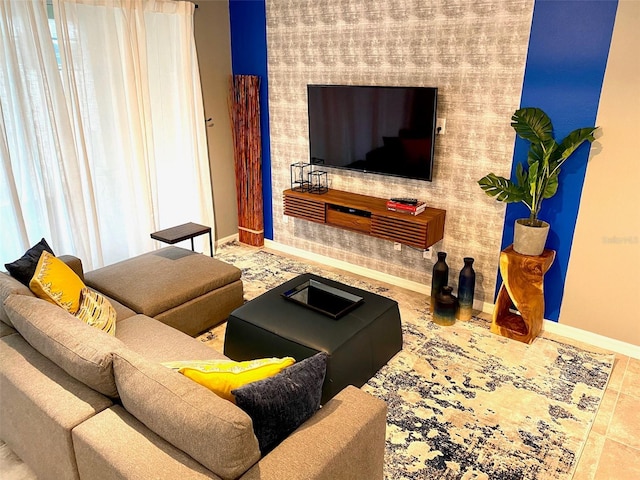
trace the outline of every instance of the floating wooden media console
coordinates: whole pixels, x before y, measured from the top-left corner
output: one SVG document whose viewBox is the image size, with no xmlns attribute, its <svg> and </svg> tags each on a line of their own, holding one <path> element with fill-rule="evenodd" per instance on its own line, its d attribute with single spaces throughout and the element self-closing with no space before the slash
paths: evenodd
<svg viewBox="0 0 640 480">
<path fill-rule="evenodd" d="M 379 198 L 330 189 L 327 193 L 320 195 L 288 189 L 284 193 L 284 214 L 290 216 L 349 230 L 422 249 L 428 248 L 443 238 L 446 210 L 429 208 L 417 215 L 386 210 L 387 199 Z"/>
</svg>

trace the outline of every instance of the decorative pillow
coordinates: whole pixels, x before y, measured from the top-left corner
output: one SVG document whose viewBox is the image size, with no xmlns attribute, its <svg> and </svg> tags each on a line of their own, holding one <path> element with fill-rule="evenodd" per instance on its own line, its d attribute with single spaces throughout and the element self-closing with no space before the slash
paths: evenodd
<svg viewBox="0 0 640 480">
<path fill-rule="evenodd" d="M 26 251 L 24 255 L 19 259 L 11 263 L 5 264 L 5 267 L 12 277 L 13 277 L 29 288 L 29 283 L 34 274 L 40 257 L 43 251 L 47 251 L 53 255 L 53 251 L 44 238 L 42 238 L 39 242 Z"/>
<path fill-rule="evenodd" d="M 183 361 L 165 362 L 164 366 L 178 371 L 185 376 L 209 389 L 221 397 L 235 403 L 234 398 L 230 391 L 246 384 L 267 378 L 278 373 L 295 362 L 291 356 L 281 358 L 269 358 L 238 362 L 226 360 Z"/>
<path fill-rule="evenodd" d="M 107 298 L 99 293 L 85 287 L 81 290 L 79 308 L 75 315 L 78 318 L 91 326 L 95 327 L 111 335 L 115 336 L 116 326 L 116 319 L 117 315 L 115 310 Z"/>
<path fill-rule="evenodd" d="M 258 440 L 261 453 L 264 456 L 314 414 L 319 408 L 321 399 L 323 382 L 325 377 L 328 354 L 321 352 L 285 369 L 275 376 L 246 385 L 231 392 L 236 397 L 236 404 L 252 418 L 254 431 Z"/>
<path fill-rule="evenodd" d="M 78 311 L 80 299 L 80 292 L 86 286 L 73 270 L 60 260 L 48 252 L 44 251 L 40 257 L 34 275 L 29 284 L 30 289 L 39 297 L 63 308 L 74 315 Z"/>
</svg>

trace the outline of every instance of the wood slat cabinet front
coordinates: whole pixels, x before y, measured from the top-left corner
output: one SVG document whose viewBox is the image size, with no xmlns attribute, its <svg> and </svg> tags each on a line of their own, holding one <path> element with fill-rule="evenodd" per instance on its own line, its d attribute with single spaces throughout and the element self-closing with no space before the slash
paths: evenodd
<svg viewBox="0 0 640 480">
<path fill-rule="evenodd" d="M 288 189 L 284 193 L 284 214 L 290 216 L 349 230 L 422 249 L 428 248 L 443 239 L 446 210 L 428 208 L 418 216 L 386 210 L 386 199 L 335 190 L 319 195 Z"/>
</svg>

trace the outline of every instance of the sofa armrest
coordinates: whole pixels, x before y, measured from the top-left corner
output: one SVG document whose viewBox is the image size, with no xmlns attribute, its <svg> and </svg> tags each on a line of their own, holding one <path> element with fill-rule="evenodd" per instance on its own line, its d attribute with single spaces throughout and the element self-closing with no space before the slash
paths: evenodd
<svg viewBox="0 0 640 480">
<path fill-rule="evenodd" d="M 80 258 L 70 255 L 61 255 L 57 257 L 61 260 L 74 271 L 84 283 L 84 276 L 82 262 Z"/>
<path fill-rule="evenodd" d="M 348 386 L 326 404 L 310 419 L 301 426 L 278 446 L 243 475 L 240 480 L 280 480 L 284 478 L 291 480 L 314 480 L 383 479 L 387 404 L 382 401 L 352 386 Z"/>
</svg>

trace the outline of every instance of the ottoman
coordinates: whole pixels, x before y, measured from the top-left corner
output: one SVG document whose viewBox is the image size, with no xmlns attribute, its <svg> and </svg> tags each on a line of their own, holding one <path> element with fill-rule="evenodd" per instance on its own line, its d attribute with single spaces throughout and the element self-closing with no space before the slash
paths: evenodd
<svg viewBox="0 0 640 480">
<path fill-rule="evenodd" d="M 233 311 L 229 317 L 225 333 L 224 354 L 233 360 L 240 361 L 266 357 L 293 356 L 297 362 L 322 351 L 329 353 L 326 378 L 323 386 L 322 403 L 324 404 L 347 385 L 361 386 L 365 383 L 402 348 L 401 322 L 397 301 L 311 274 L 303 274 L 267 292 Z M 340 318 L 336 319 L 285 299 L 282 294 L 309 280 L 314 280 L 363 298 L 363 303 Z"/>
<path fill-rule="evenodd" d="M 241 272 L 238 268 L 208 256 L 178 247 L 167 247 L 85 273 L 85 284 L 116 300 L 137 313 L 147 315 L 190 335 L 194 336 L 226 319 L 231 311 L 243 304 L 243 288 L 241 278 Z"/>
</svg>

